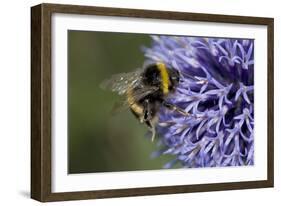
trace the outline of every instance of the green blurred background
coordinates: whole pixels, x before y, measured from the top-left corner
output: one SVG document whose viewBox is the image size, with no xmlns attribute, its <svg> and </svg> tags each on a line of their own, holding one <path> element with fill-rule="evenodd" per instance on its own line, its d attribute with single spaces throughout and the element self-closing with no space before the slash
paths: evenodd
<svg viewBox="0 0 281 206">
<path fill-rule="evenodd" d="M 111 115 L 111 110 L 115 102 L 121 99 L 119 96 L 111 92 L 100 89 L 99 85 L 103 80 L 108 78 L 113 74 L 131 71 L 138 67 L 142 66 L 144 60 L 144 56 L 140 49 L 141 46 L 150 46 L 150 35 L 138 34 L 79 31 L 68 30 L 68 35 L 68 141 L 68 173 L 83 173 L 102 172 L 123 171 L 142 170 L 161 169 L 172 157 L 167 155 L 152 159 L 150 156 L 152 152 L 157 150 L 156 141 L 152 143 L 150 138 L 145 138 L 147 131 L 146 126 L 139 123 L 137 119 L 129 111 L 123 111 L 116 115 Z"/>
</svg>

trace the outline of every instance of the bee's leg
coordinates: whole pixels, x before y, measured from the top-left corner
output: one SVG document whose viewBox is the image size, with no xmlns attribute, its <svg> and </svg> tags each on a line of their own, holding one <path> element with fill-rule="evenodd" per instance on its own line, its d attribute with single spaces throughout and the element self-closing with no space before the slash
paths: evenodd
<svg viewBox="0 0 281 206">
<path fill-rule="evenodd" d="M 156 131 L 155 124 L 153 121 L 154 120 L 149 120 L 151 121 L 147 120 L 146 123 L 148 127 L 152 134 L 151 139 L 151 141 L 154 141 L 156 135 Z"/>
<path fill-rule="evenodd" d="M 180 108 L 177 106 L 173 104 L 169 103 L 165 101 L 163 101 L 163 106 L 164 106 L 170 110 L 175 111 L 176 111 L 181 114 L 185 116 L 189 116 L 191 114 L 187 112 L 181 108 Z"/>
<path fill-rule="evenodd" d="M 152 117 L 151 116 L 151 107 L 149 103 L 149 99 L 145 99 L 147 100 L 144 100 L 144 105 L 143 103 L 144 111 L 143 117 L 144 121 L 150 121 Z"/>
<path fill-rule="evenodd" d="M 144 102 L 143 107 L 144 105 L 144 113 L 143 118 L 146 123 L 148 126 L 148 127 L 152 133 L 152 135 L 151 140 L 154 141 L 156 134 L 155 123 L 153 121 L 151 107 L 148 99 L 147 98 Z"/>
<path fill-rule="evenodd" d="M 137 117 L 139 118 L 140 123 L 144 123 L 144 115 L 142 116 Z"/>
<path fill-rule="evenodd" d="M 151 138 L 152 143 L 153 142 L 155 138 L 156 134 L 156 130 L 154 124 L 150 124 L 152 125 L 151 128 L 152 135 Z"/>
</svg>

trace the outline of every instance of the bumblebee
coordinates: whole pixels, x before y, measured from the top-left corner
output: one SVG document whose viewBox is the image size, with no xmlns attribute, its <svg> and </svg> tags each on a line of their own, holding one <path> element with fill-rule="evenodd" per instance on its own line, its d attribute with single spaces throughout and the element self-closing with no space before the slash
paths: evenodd
<svg viewBox="0 0 281 206">
<path fill-rule="evenodd" d="M 166 99 L 170 94 L 174 92 L 180 80 L 180 72 L 173 68 L 169 68 L 162 62 L 157 63 L 149 64 L 143 67 L 132 72 L 126 73 L 117 74 L 113 75 L 110 79 L 106 80 L 101 84 L 101 88 L 115 92 L 125 97 L 125 100 L 122 102 L 121 107 L 130 109 L 131 111 L 140 122 L 146 124 L 152 133 L 152 141 L 154 140 L 156 133 L 155 127 L 158 121 L 158 114 L 161 107 L 163 106 L 170 110 L 175 111 L 183 115 L 190 115 L 182 109 L 175 105 L 167 102 Z"/>
</svg>

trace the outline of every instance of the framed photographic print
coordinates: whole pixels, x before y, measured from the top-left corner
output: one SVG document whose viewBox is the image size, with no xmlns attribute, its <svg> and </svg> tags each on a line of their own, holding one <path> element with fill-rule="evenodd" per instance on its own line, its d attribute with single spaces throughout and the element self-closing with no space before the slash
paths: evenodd
<svg viewBox="0 0 281 206">
<path fill-rule="evenodd" d="M 143 10 L 50 4 L 41 4 L 31 8 L 31 97 L 32 108 L 31 119 L 31 197 L 42 202 L 67 200 L 148 195 L 273 187 L 274 178 L 273 157 L 274 152 L 273 131 L 273 19 L 269 18 Z"/>
</svg>

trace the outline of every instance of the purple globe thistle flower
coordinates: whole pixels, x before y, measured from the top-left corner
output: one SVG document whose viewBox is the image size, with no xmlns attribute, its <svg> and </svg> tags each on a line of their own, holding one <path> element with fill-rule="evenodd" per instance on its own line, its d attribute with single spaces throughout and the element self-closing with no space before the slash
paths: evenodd
<svg viewBox="0 0 281 206">
<path fill-rule="evenodd" d="M 166 164 L 164 168 L 171 168 L 175 163 L 179 162 L 185 167 L 205 167 L 254 165 L 254 139 L 253 135 L 254 119 L 254 40 L 191 37 L 165 36 L 152 36 L 152 44 L 150 48 L 144 48 L 145 57 L 150 61 L 155 62 L 163 62 L 169 67 L 173 67 L 179 71 L 181 76 L 180 82 L 175 93 L 170 96 L 168 101 L 182 108 L 191 115 L 185 116 L 162 108 L 159 115 L 159 122 L 157 127 L 157 131 L 162 147 L 157 154 L 174 154 L 176 159 Z"/>
</svg>

